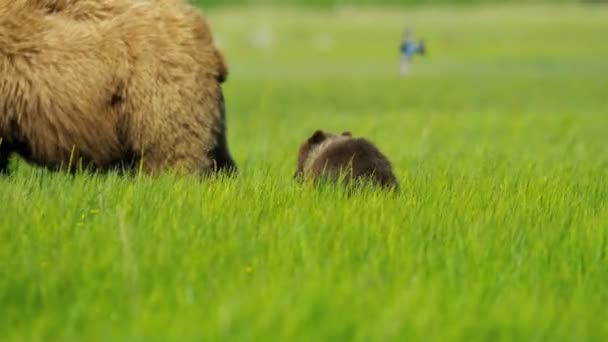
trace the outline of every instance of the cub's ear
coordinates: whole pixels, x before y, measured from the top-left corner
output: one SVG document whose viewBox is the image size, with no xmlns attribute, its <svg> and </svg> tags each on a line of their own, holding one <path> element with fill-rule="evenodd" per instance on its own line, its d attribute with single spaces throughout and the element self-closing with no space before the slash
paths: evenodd
<svg viewBox="0 0 608 342">
<path fill-rule="evenodd" d="M 308 140 L 309 143 L 313 144 L 317 144 L 321 142 L 326 139 L 326 135 L 322 130 L 318 130 L 313 133 L 313 134 Z"/>
<path fill-rule="evenodd" d="M 344 132 L 343 131 L 342 136 L 352 137 L 352 133 L 348 131 Z"/>
</svg>

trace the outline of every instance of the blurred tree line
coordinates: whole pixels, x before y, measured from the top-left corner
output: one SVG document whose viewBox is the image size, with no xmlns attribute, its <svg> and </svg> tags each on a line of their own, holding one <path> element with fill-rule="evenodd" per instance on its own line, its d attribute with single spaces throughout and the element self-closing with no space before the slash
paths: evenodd
<svg viewBox="0 0 608 342">
<path fill-rule="evenodd" d="M 402 5 L 406 6 L 413 5 L 438 4 L 464 4 L 509 3 L 529 4 L 552 3 L 608 3 L 608 0 L 190 0 L 203 7 L 212 7 L 222 5 L 247 5 L 266 4 L 289 5 L 323 6 L 350 5 Z"/>
</svg>

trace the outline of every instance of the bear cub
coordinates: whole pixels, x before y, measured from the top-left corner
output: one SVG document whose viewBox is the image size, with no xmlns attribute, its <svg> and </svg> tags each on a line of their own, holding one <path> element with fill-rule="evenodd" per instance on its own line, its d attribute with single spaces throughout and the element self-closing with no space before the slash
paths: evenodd
<svg viewBox="0 0 608 342">
<path fill-rule="evenodd" d="M 392 165 L 386 156 L 371 142 L 364 138 L 354 138 L 350 132 L 345 132 L 339 135 L 318 130 L 301 145 L 299 150 L 297 168 L 294 178 L 300 181 L 307 179 L 328 181 L 332 183 L 337 183 L 342 179 L 345 184 L 356 185 L 366 183 L 370 183 L 381 188 L 399 190 L 399 184 L 393 172 Z"/>
</svg>

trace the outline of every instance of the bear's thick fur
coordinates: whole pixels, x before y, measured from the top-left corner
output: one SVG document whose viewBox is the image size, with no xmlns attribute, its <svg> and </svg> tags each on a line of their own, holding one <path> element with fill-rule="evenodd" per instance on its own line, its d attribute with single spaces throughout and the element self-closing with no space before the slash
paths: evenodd
<svg viewBox="0 0 608 342">
<path fill-rule="evenodd" d="M 158 0 L 28 0 L 30 4 L 51 14 L 60 14 L 75 20 L 85 21 L 88 20 L 106 20 L 123 13 L 138 2 L 153 1 Z"/>
<path fill-rule="evenodd" d="M 220 84 L 226 79 L 227 69 L 223 56 L 214 46 L 209 27 L 201 13 L 182 0 L 0 0 L 0 172 L 7 172 L 7 160 L 14 152 L 33 163 L 54 169 L 70 166 L 70 171 L 79 166 L 96 170 L 106 170 L 120 166 L 133 167 L 143 158 L 143 171 L 154 174 L 167 169 L 192 173 L 207 174 L 215 170 L 236 170 L 236 165 L 229 152 L 226 139 L 224 99 Z"/>
<path fill-rule="evenodd" d="M 294 176 L 296 180 L 310 179 L 314 181 L 324 180 L 335 184 L 341 180 L 347 185 L 362 185 L 366 183 L 398 191 L 399 187 L 397 179 L 393 173 L 392 166 L 388 159 L 375 145 L 365 138 L 354 138 L 350 132 L 345 132 L 339 135 L 318 130 L 301 144 L 298 155 L 297 169 Z"/>
</svg>

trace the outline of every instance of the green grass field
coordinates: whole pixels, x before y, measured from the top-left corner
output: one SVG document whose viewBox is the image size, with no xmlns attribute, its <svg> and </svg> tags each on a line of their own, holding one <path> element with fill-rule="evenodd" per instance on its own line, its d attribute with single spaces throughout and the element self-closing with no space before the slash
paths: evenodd
<svg viewBox="0 0 608 342">
<path fill-rule="evenodd" d="M 14 176 L 0 179 L 0 326 L 2 341 L 157 341 L 214 340 L 341 341 L 474 340 L 497 341 L 605 341 L 608 337 L 608 55 L 608 7 L 426 7 L 408 10 L 340 9 L 329 11 L 280 8 L 228 8 L 207 11 L 218 41 L 230 60 L 232 74 L 226 86 L 230 147 L 241 171 L 238 178 L 202 181 L 165 175 L 157 179 L 55 174 L 13 161 Z M 339 191 L 297 185 L 292 181 L 298 144 L 319 127 L 331 131 L 349 130 L 372 139 L 393 161 L 404 192 L 396 196 L 369 191 L 348 197 Z M 416 60 L 410 77 L 398 77 L 398 41 L 405 23 L 414 24 L 418 37 L 426 40 L 430 54 Z"/>
</svg>

